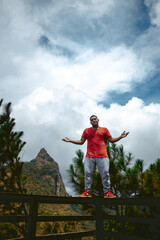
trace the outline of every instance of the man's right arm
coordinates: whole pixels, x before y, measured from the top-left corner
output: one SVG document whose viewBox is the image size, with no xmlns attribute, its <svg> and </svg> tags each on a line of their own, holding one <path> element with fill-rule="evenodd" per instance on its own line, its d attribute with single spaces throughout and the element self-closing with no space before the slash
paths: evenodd
<svg viewBox="0 0 160 240">
<path fill-rule="evenodd" d="M 79 140 L 72 140 L 67 137 L 66 136 L 63 140 L 62 138 L 62 141 L 68 142 L 79 145 L 85 144 L 84 143 L 86 140 L 86 138 L 82 138 Z"/>
</svg>

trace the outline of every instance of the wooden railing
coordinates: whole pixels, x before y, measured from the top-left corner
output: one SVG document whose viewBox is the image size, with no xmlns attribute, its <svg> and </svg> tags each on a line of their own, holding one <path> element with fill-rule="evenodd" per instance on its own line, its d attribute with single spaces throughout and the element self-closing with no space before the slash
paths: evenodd
<svg viewBox="0 0 160 240">
<path fill-rule="evenodd" d="M 12 203 L 20 203 L 27 204 L 29 211 L 28 215 L 6 215 L 0 216 L 0 222 L 3 223 L 7 222 L 12 223 L 24 222 L 28 225 L 27 230 L 23 238 L 17 238 L 23 240 L 46 239 L 46 240 L 53 239 L 81 239 L 87 236 L 94 236 L 98 240 L 102 240 L 109 236 L 105 239 L 114 239 L 140 240 L 153 239 L 157 240 L 160 239 L 160 198 L 145 199 L 125 198 L 110 199 L 96 198 L 89 198 L 67 197 L 58 197 L 50 196 L 19 194 L 4 193 L 0 193 L 0 204 L 5 205 Z M 74 232 L 48 235 L 36 236 L 36 226 L 37 222 L 54 222 L 56 221 L 91 221 L 95 222 L 95 229 L 90 231 Z M 95 210 L 93 215 L 79 216 L 44 216 L 38 215 L 38 208 L 40 203 L 47 204 L 87 204 L 95 206 Z M 151 214 L 147 217 L 124 216 L 126 215 L 122 213 L 122 209 L 126 209 L 131 206 L 135 206 L 141 209 L 145 207 L 147 209 L 151 209 Z M 135 236 L 127 235 L 126 226 L 128 223 L 141 224 L 145 229 L 149 229 L 148 231 L 148 235 L 144 234 L 144 236 Z M 120 222 L 123 227 L 123 231 L 117 232 L 113 232 L 112 229 L 107 231 L 103 230 L 108 221 L 113 221 Z M 106 210 L 115 207 L 115 213 L 108 214 Z"/>
</svg>

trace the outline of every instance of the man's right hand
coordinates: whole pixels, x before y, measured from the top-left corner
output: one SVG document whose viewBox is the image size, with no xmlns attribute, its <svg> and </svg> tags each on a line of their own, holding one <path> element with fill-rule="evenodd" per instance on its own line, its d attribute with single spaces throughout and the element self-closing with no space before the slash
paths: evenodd
<svg viewBox="0 0 160 240">
<path fill-rule="evenodd" d="M 81 140 L 72 140 L 67 137 L 66 136 L 63 140 L 62 138 L 62 141 L 69 142 L 73 143 L 74 144 L 81 145 L 87 140 L 84 138 L 79 139 Z"/>
<path fill-rule="evenodd" d="M 72 142 L 70 141 L 72 140 L 67 137 L 66 137 L 61 140 L 63 141 L 68 142 Z"/>
</svg>

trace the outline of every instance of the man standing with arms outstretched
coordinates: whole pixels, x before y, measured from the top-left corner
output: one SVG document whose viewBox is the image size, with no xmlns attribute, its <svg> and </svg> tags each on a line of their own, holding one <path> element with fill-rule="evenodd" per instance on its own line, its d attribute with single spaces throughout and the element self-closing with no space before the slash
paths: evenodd
<svg viewBox="0 0 160 240">
<path fill-rule="evenodd" d="M 90 193 L 91 186 L 92 182 L 92 177 L 95 166 L 97 165 L 102 181 L 103 188 L 104 194 L 104 198 L 116 198 L 116 197 L 110 190 L 109 164 L 109 160 L 106 146 L 106 142 L 107 140 L 112 143 L 114 143 L 127 136 L 130 133 L 124 131 L 120 136 L 116 138 L 112 138 L 112 137 L 108 129 L 104 127 L 100 127 L 99 124 L 99 120 L 97 116 L 93 114 L 90 118 L 91 127 L 84 130 L 80 140 L 72 140 L 66 137 L 62 140 L 66 142 L 70 142 L 74 144 L 82 145 L 87 139 L 87 151 L 85 159 L 85 191 L 78 197 L 93 197 Z"/>
</svg>

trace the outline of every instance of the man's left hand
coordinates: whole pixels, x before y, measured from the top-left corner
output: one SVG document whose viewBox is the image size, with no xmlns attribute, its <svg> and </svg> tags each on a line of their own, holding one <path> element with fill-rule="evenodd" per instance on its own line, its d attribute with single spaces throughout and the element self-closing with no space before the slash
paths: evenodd
<svg viewBox="0 0 160 240">
<path fill-rule="evenodd" d="M 124 138 L 130 133 L 125 131 L 121 134 L 121 138 Z"/>
</svg>

